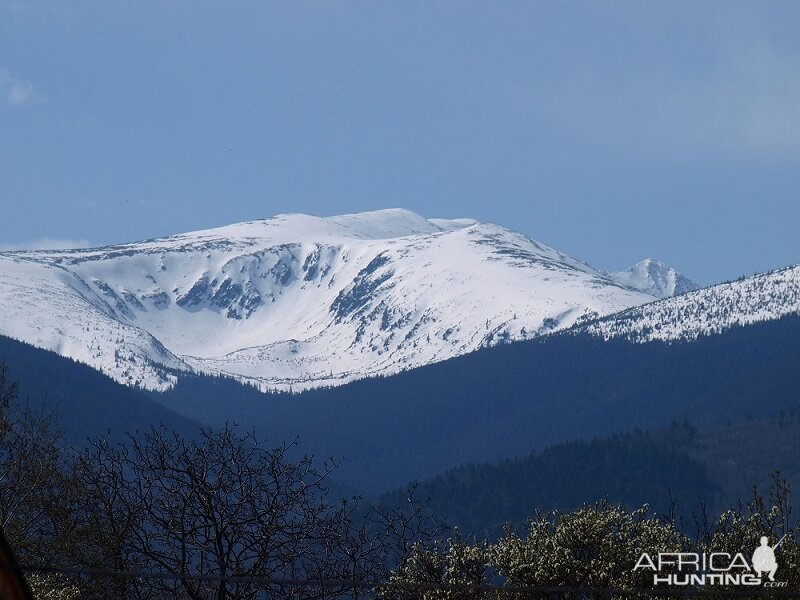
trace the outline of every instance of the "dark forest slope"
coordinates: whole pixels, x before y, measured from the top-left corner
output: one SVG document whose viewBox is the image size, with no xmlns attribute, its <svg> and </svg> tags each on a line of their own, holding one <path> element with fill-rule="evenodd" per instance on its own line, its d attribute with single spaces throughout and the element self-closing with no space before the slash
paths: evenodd
<svg viewBox="0 0 800 600">
<path fill-rule="evenodd" d="M 144 430 L 155 424 L 163 423 L 170 428 L 187 434 L 194 433 L 198 426 L 196 422 L 170 411 L 141 391 L 121 385 L 87 365 L 0 335 L 0 363 L 5 362 L 9 368 L 11 378 L 19 383 L 22 400 L 35 409 L 42 409 L 56 415 L 67 442 L 78 445 L 83 444 L 88 436 L 105 435 L 108 431 L 114 439 L 129 431 Z"/>
<path fill-rule="evenodd" d="M 559 334 L 531 341 L 496 347 L 389 377 L 358 381 L 342 387 L 309 391 L 301 394 L 264 394 L 234 382 L 207 377 L 185 377 L 175 389 L 155 397 L 176 411 L 215 425 L 230 419 L 252 427 L 278 441 L 300 435 L 303 447 L 317 454 L 330 454 L 345 459 L 339 476 L 348 483 L 372 493 L 401 485 L 412 479 L 429 477 L 461 463 L 501 460 L 572 439 L 587 439 L 640 428 L 655 428 L 686 419 L 699 426 L 739 422 L 751 417 L 767 416 L 800 404 L 800 317 L 790 317 L 740 328 L 689 342 L 638 344 L 619 339 L 608 341 L 586 335 Z"/>
<path fill-rule="evenodd" d="M 507 522 L 520 525 L 537 510 L 572 510 L 583 504 L 605 499 L 635 508 L 647 502 L 657 512 L 665 514 L 675 510 L 686 530 L 691 531 L 701 516 L 703 503 L 709 515 L 715 515 L 751 497 L 754 484 L 764 495 L 771 486 L 776 471 L 796 490 L 800 484 L 800 413 L 796 409 L 774 417 L 700 430 L 686 423 L 650 432 L 638 431 L 590 441 L 574 441 L 556 445 L 541 451 L 495 463 L 464 465 L 416 484 L 416 497 L 428 500 L 435 513 L 468 534 L 495 536 Z M 383 495 L 381 503 L 394 506 L 404 502 L 403 491 Z"/>
</svg>

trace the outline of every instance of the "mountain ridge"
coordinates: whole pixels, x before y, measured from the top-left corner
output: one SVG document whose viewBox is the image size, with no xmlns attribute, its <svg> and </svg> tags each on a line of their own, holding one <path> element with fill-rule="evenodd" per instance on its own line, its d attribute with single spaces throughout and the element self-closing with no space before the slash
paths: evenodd
<svg viewBox="0 0 800 600">
<path fill-rule="evenodd" d="M 605 339 L 622 338 L 639 342 L 692 340 L 704 335 L 721 333 L 733 327 L 776 320 L 788 315 L 800 314 L 800 265 L 792 265 L 763 273 L 686 292 L 682 294 L 627 309 L 575 327 L 573 331 L 580 333 L 588 333 Z"/>
<path fill-rule="evenodd" d="M 402 371 L 512 340 L 523 340 L 651 301 L 657 298 L 557 250 L 504 227 L 468 219 L 428 219 L 402 208 L 320 218 L 297 213 L 120 245 L 62 251 L 0 252 L 0 333 L 73 357 L 102 370 L 124 384 L 160 390 L 174 385 L 180 373 L 197 372 L 232 376 L 265 389 L 301 389 L 342 384 L 355 379 Z"/>
</svg>

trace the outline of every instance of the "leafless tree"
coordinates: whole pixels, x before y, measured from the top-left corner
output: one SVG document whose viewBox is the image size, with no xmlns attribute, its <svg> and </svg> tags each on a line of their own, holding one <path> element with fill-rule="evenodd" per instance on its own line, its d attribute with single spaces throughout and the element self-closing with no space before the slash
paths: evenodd
<svg viewBox="0 0 800 600">
<path fill-rule="evenodd" d="M 229 425 L 219 430 L 201 430 L 191 439 L 157 426 L 145 434 L 130 435 L 120 444 L 100 437 L 80 451 L 65 450 L 52 417 L 16 407 L 18 390 L 5 367 L 0 365 L 0 520 L 25 565 L 66 570 L 67 575 L 54 575 L 52 583 L 80 589 L 82 598 L 148 600 L 166 597 L 196 599 L 247 599 L 266 598 L 322 600 L 367 597 L 372 591 L 365 582 L 381 580 L 410 556 L 414 543 L 431 541 L 443 531 L 409 488 L 405 505 L 388 508 L 363 508 L 359 498 L 336 500 L 326 487 L 336 461 L 319 464 L 299 451 L 297 441 L 270 448 L 254 434 Z"/>
<path fill-rule="evenodd" d="M 159 427 L 142 436 L 131 436 L 126 444 L 113 446 L 99 439 L 78 459 L 77 469 L 87 501 L 82 521 L 92 552 L 87 552 L 89 567 L 96 568 L 105 560 L 105 567 L 128 571 L 141 569 L 187 575 L 179 579 L 117 582 L 114 598 L 172 597 L 205 598 L 333 598 L 345 593 L 347 585 L 321 585 L 320 580 L 351 579 L 366 559 L 364 550 L 370 546 L 365 534 L 352 525 L 354 505 L 329 503 L 324 484 L 332 468 L 316 469 L 310 456 L 291 457 L 298 451 L 295 443 L 268 448 L 252 433 L 240 434 L 234 426 L 227 426 L 220 431 L 203 430 L 197 439 L 188 440 Z M 276 582 L 264 584 L 265 577 Z M 310 579 L 318 583 L 300 583 Z"/>
<path fill-rule="evenodd" d="M 418 498 L 417 485 L 413 484 L 403 490 L 402 503 L 386 507 L 379 505 L 372 508 L 366 519 L 371 535 L 373 545 L 379 547 L 383 562 L 389 568 L 402 568 L 414 552 L 414 548 L 424 547 L 440 539 L 448 528 L 445 522 L 434 515 L 430 509 L 428 500 Z M 381 573 L 382 578 L 387 573 Z"/>
<path fill-rule="evenodd" d="M 62 447 L 62 440 L 52 415 L 32 410 L 26 405 L 19 405 L 17 384 L 11 380 L 6 364 L 0 364 L 0 523 L 12 543 L 19 558 L 24 561 L 35 560 L 38 565 L 48 565 L 64 553 L 72 538 L 70 515 L 74 507 L 73 489 Z"/>
</svg>

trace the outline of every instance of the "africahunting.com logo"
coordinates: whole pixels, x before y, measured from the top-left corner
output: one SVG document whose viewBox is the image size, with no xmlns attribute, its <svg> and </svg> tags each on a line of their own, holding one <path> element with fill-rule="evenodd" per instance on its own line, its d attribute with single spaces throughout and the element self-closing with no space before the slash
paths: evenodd
<svg viewBox="0 0 800 600">
<path fill-rule="evenodd" d="M 778 567 L 775 552 L 783 541 L 783 537 L 774 546 L 770 546 L 768 537 L 763 536 L 749 561 L 742 553 L 731 554 L 726 552 L 696 553 L 689 552 L 675 553 L 642 554 L 633 571 L 646 570 L 653 571 L 653 585 L 686 586 L 760 586 L 776 588 L 787 588 L 787 581 L 774 581 Z"/>
</svg>

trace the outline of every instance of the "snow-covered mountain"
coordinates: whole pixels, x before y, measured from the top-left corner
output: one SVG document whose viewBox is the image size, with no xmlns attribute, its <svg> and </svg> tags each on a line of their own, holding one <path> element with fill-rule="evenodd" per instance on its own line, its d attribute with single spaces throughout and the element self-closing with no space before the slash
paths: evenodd
<svg viewBox="0 0 800 600">
<path fill-rule="evenodd" d="M 637 342 L 656 340 L 670 341 L 695 339 L 699 336 L 718 333 L 734 327 L 764 321 L 775 320 L 790 314 L 800 314 L 800 265 L 797 265 L 693 291 L 652 303 L 632 308 L 585 325 L 580 325 L 574 330 L 583 331 L 606 338 L 622 337 Z"/>
<path fill-rule="evenodd" d="M 638 290 L 658 298 L 666 298 L 699 289 L 699 286 L 672 268 L 659 261 L 651 259 L 645 259 L 624 271 L 608 273 L 612 279 L 624 286 Z"/>
<path fill-rule="evenodd" d="M 648 302 L 680 289 L 680 276 L 669 270 L 626 278 L 605 274 L 556 250 L 500 226 L 467 219 L 453 220 L 426 219 L 410 211 L 396 209 L 325 218 L 294 214 L 147 241 L 91 249 L 0 253 L 0 333 L 90 364 L 126 384 L 155 389 L 170 387 L 181 370 L 228 374 L 266 388 L 298 389 L 337 384 L 369 375 L 387 374 L 445 359 L 505 341 L 524 339 Z"/>
</svg>

